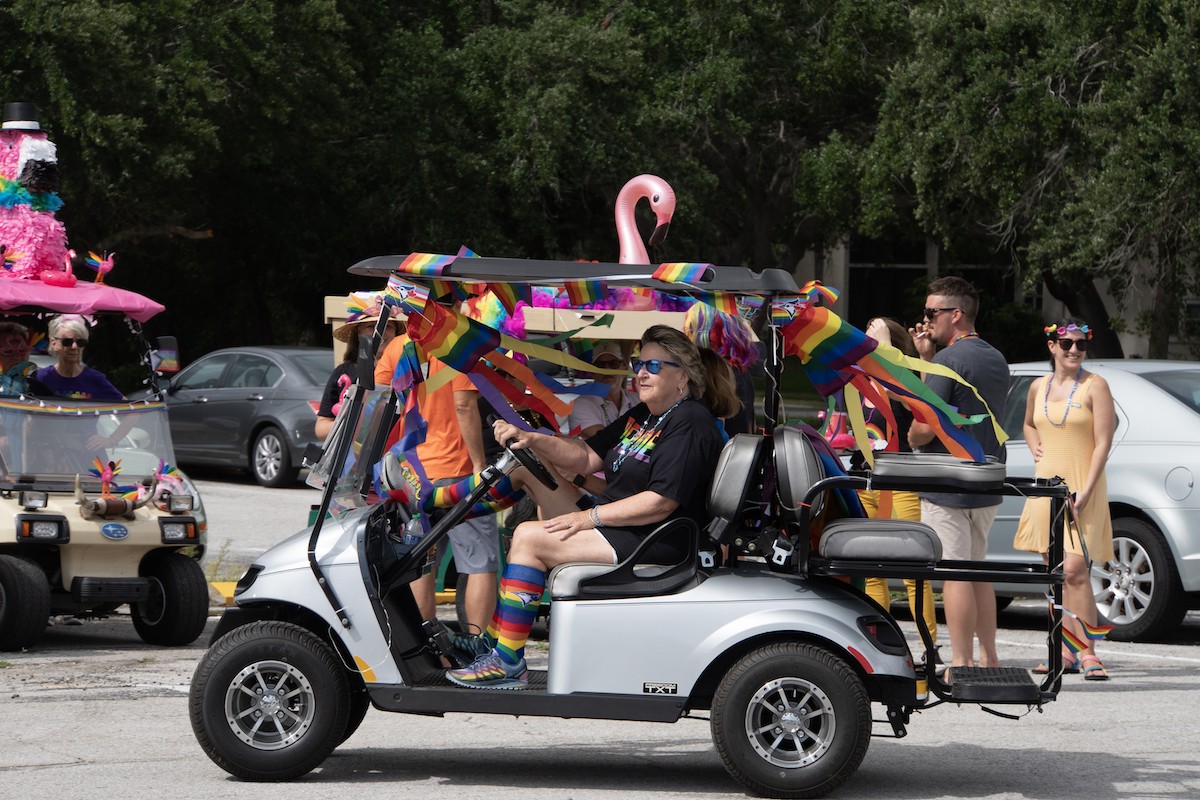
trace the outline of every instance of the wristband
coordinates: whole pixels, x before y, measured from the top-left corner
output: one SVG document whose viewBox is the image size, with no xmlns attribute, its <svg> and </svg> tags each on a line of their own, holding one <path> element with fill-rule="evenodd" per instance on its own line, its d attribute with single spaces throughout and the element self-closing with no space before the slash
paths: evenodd
<svg viewBox="0 0 1200 800">
<path fill-rule="evenodd" d="M 600 528 L 601 524 L 598 514 L 598 506 L 593 506 L 590 510 L 590 516 L 591 520 L 596 528 Z"/>
</svg>

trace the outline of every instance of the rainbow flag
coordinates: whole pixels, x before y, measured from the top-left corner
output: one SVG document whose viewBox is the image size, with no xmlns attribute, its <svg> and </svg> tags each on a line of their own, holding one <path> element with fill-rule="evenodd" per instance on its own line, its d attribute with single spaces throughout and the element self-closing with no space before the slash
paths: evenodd
<svg viewBox="0 0 1200 800">
<path fill-rule="evenodd" d="M 461 301 L 465 300 L 470 296 L 464 285 L 457 281 L 451 280 L 435 279 L 430 281 L 430 286 L 431 294 L 438 302 L 448 297 L 456 301 Z"/>
<path fill-rule="evenodd" d="M 840 294 L 838 290 L 823 285 L 821 281 L 817 280 L 813 280 L 806 283 L 800 290 L 801 296 L 806 298 L 811 304 L 816 304 L 820 301 L 827 305 L 831 305 L 836 302 Z"/>
<path fill-rule="evenodd" d="M 389 305 L 399 307 L 407 313 L 420 314 L 426 305 L 430 295 L 429 290 L 424 287 L 410 283 L 397 275 L 393 274 L 388 277 L 387 285 L 384 291 L 383 302 Z"/>
<path fill-rule="evenodd" d="M 500 344 L 500 332 L 469 318 L 446 309 L 436 304 L 428 304 L 422 314 L 409 317 L 408 332 L 411 340 L 427 354 L 436 357 L 449 366 L 462 373 L 470 372 L 482 358 L 493 352 Z"/>
<path fill-rule="evenodd" d="M 670 283 L 699 284 L 713 265 L 706 263 L 682 262 L 662 263 L 651 276 L 655 279 Z"/>
<path fill-rule="evenodd" d="M 807 303 L 805 299 L 797 296 L 776 297 L 771 301 L 770 318 L 770 324 L 775 327 L 784 327 L 792 322 L 800 311 Z"/>
<path fill-rule="evenodd" d="M 1101 640 L 1107 637 L 1108 633 L 1116 627 L 1112 625 L 1094 626 L 1082 619 L 1076 617 L 1076 619 L 1083 628 L 1086 636 L 1090 640 Z"/>
<path fill-rule="evenodd" d="M 705 303 L 711 306 L 721 312 L 733 316 L 737 316 L 739 312 L 737 297 L 731 293 L 719 291 L 715 292 L 698 293 L 696 296 L 697 301 Z"/>
<path fill-rule="evenodd" d="M 506 282 L 487 283 L 488 288 L 493 293 L 503 306 L 509 315 L 514 314 L 518 302 L 524 302 L 528 305 L 533 305 L 532 288 L 529 284 L 517 284 Z"/>
<path fill-rule="evenodd" d="M 599 280 L 582 280 L 580 281 L 565 281 L 564 286 L 571 305 L 577 307 L 607 299 L 608 295 L 607 281 Z"/>
<path fill-rule="evenodd" d="M 413 275 L 432 276 L 441 275 L 445 268 L 455 260 L 457 256 L 422 253 L 410 253 L 394 271 Z"/>
<path fill-rule="evenodd" d="M 1082 640 L 1067 626 L 1063 626 L 1062 633 L 1063 644 L 1071 651 L 1071 653 L 1077 655 L 1086 649 L 1088 645 Z"/>
<path fill-rule="evenodd" d="M 738 314 L 745 319 L 752 319 L 762 306 L 764 301 L 764 298 L 753 296 L 737 296 L 737 302 Z"/>
</svg>

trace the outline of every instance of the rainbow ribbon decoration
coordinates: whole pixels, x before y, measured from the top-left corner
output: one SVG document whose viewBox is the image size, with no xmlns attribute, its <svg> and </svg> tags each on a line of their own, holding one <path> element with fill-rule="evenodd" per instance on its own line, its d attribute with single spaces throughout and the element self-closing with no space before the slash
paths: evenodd
<svg viewBox="0 0 1200 800">
<path fill-rule="evenodd" d="M 581 280 L 579 281 L 565 281 L 564 287 L 572 306 L 577 307 L 607 299 L 608 295 L 607 282 L 602 280 Z"/>
<path fill-rule="evenodd" d="M 454 262 L 458 256 L 421 253 L 410 253 L 394 271 L 412 275 L 431 276 L 440 276 L 447 266 Z"/>
<path fill-rule="evenodd" d="M 712 265 L 707 263 L 682 262 L 662 263 L 654 272 L 652 278 L 670 283 L 698 284 L 702 282 Z"/>
</svg>

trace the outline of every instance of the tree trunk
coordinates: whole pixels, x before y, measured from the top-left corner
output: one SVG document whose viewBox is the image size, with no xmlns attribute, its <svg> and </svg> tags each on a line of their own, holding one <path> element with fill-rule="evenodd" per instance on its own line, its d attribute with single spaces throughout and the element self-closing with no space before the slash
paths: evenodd
<svg viewBox="0 0 1200 800">
<path fill-rule="evenodd" d="M 1042 277 L 1051 295 L 1065 304 L 1071 315 L 1081 318 L 1094 329 L 1093 337 L 1089 345 L 1089 355 L 1098 358 L 1124 358 L 1124 351 L 1116 332 L 1111 327 L 1109 315 L 1102 298 L 1090 276 L 1084 275 L 1065 277 L 1055 276 L 1050 269 L 1042 269 Z"/>
</svg>

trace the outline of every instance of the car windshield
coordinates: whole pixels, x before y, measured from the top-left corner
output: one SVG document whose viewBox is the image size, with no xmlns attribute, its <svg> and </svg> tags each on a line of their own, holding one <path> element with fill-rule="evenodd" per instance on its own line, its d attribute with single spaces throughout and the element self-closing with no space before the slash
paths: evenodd
<svg viewBox="0 0 1200 800">
<path fill-rule="evenodd" d="M 1142 377 L 1179 400 L 1195 412 L 1200 413 L 1200 369 L 1182 369 L 1158 372 L 1142 373 Z"/>
<path fill-rule="evenodd" d="M 330 354 L 327 350 L 309 353 L 302 353 L 291 357 L 298 364 L 303 372 L 311 382 L 317 385 L 324 385 L 335 365 Z"/>
<path fill-rule="evenodd" d="M 158 403 L 113 405 L 63 400 L 32 402 L 0 400 L 0 482 L 73 481 L 76 475 L 89 478 L 97 460 L 119 462 L 116 483 L 122 485 L 138 482 L 158 471 L 161 462 L 173 465 L 174 459 L 165 406 Z"/>
</svg>

